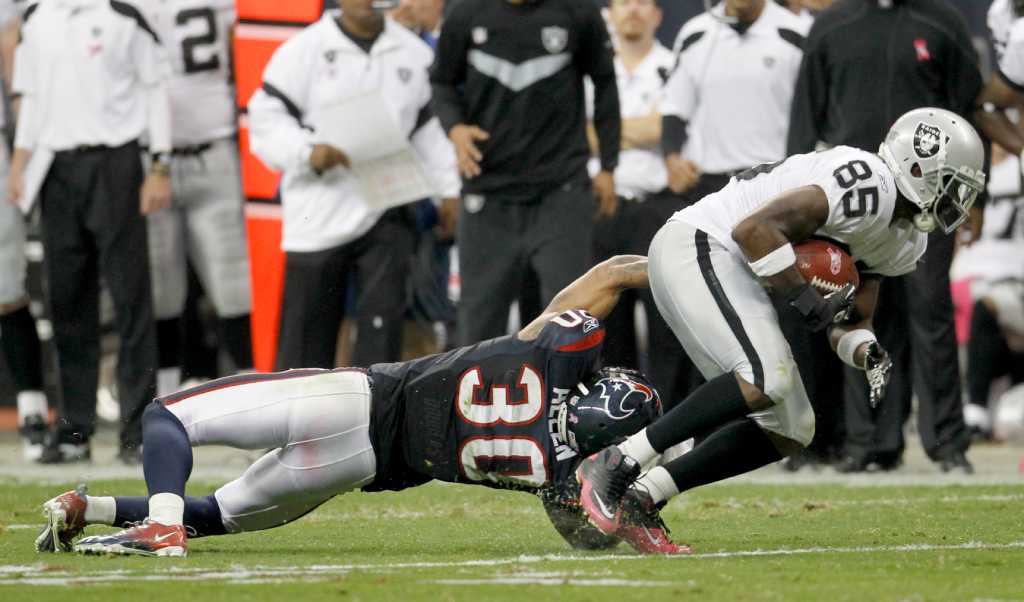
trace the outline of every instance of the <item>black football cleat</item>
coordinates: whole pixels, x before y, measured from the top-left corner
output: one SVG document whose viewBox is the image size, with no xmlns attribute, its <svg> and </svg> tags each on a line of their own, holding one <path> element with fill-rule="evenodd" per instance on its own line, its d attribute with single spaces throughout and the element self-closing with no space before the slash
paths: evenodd
<svg viewBox="0 0 1024 602">
<path fill-rule="evenodd" d="M 576 476 L 581 486 L 580 503 L 592 524 L 604 534 L 615 535 L 620 525 L 620 501 L 628 488 L 640 474 L 640 467 L 636 460 L 623 454 L 617 446 L 611 446 L 585 459 L 577 469 Z"/>
<path fill-rule="evenodd" d="M 636 487 L 632 487 L 622 496 L 620 526 L 616 532 L 617 536 L 642 554 L 683 555 L 694 553 L 689 546 L 673 543 L 669 537 L 669 530 L 660 516 L 659 507 L 647 492 Z"/>
</svg>

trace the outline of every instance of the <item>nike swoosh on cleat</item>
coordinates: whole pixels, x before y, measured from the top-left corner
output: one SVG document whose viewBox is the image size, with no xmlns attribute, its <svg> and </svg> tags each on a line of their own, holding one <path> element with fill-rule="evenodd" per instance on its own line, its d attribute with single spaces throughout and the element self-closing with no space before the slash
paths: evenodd
<svg viewBox="0 0 1024 602">
<path fill-rule="evenodd" d="M 154 542 L 158 543 L 176 534 L 175 532 L 169 532 L 171 533 L 166 533 L 162 535 L 156 536 L 153 537 Z"/>
<path fill-rule="evenodd" d="M 597 503 L 606 518 L 613 519 L 615 515 L 613 512 L 610 512 L 603 502 L 599 495 L 596 494 L 592 496 Z"/>
</svg>

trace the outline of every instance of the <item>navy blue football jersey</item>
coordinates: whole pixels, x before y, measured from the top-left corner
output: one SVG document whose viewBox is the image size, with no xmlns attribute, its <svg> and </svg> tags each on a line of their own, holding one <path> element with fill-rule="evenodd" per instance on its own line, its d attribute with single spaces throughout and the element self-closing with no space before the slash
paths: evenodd
<svg viewBox="0 0 1024 602">
<path fill-rule="evenodd" d="M 398 490 L 434 479 L 507 488 L 537 489 L 566 480 L 579 461 L 576 452 L 557 436 L 557 412 L 573 390 L 597 371 L 605 330 L 598 319 L 580 310 L 571 310 L 552 318 L 534 341 L 525 341 L 510 335 L 412 361 L 370 366 L 373 394 L 370 434 L 377 460 L 376 478 L 364 491 Z"/>
</svg>

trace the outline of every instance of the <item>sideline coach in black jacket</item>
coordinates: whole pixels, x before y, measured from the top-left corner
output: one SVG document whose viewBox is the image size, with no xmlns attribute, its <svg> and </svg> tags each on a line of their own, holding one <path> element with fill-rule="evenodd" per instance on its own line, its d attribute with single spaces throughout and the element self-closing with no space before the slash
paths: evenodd
<svg viewBox="0 0 1024 602">
<path fill-rule="evenodd" d="M 788 144 L 788 154 L 812 151 L 820 141 L 830 146 L 847 145 L 875 152 L 895 118 L 911 109 L 926 106 L 942 107 L 969 118 L 983 81 L 963 17 L 943 0 L 841 0 L 819 15 L 809 34 L 793 103 Z M 920 267 L 909 275 L 883 281 L 875 322 L 880 341 L 892 354 L 895 363 L 893 377 L 885 399 L 872 411 L 862 379 L 846 374 L 846 457 L 838 469 L 859 472 L 873 462 L 885 470 L 899 465 L 904 447 L 902 427 L 910 411 L 912 387 L 919 397 L 918 426 L 925 452 L 945 470 L 973 471 L 964 454 L 970 440 L 962 418 L 961 390 L 949 279 L 955 239 L 938 233 L 929 236 L 927 252 Z"/>
<path fill-rule="evenodd" d="M 464 184 L 457 236 L 462 293 L 458 311 L 458 345 L 465 345 L 505 333 L 510 302 L 517 297 L 526 271 L 533 269 L 540 284 L 541 307 L 588 267 L 595 210 L 587 171 L 588 151 L 583 78 L 589 74 L 595 86 L 594 122 L 600 143 L 601 172 L 593 179 L 593 193 L 598 195 L 600 212 L 611 216 L 616 206 L 613 177 L 620 144 L 620 116 L 612 49 L 604 22 L 592 0 L 463 0 L 454 8 L 442 27 L 432 72 L 433 108 L 455 147 Z"/>
</svg>

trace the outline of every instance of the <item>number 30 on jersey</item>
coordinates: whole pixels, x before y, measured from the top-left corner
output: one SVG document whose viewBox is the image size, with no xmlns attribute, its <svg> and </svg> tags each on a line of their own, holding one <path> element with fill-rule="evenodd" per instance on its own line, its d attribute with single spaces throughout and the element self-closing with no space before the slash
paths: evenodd
<svg viewBox="0 0 1024 602">
<path fill-rule="evenodd" d="M 485 431 L 497 425 L 526 427 L 542 417 L 544 406 L 544 385 L 542 375 L 527 363 L 520 368 L 513 394 L 509 385 L 492 385 L 486 399 L 478 398 L 483 386 L 482 374 L 479 368 L 470 369 L 460 377 L 457 390 L 456 409 L 461 420 Z M 459 447 L 459 463 L 464 476 L 473 481 L 509 481 L 536 487 L 544 485 L 549 477 L 544 451 L 536 439 L 530 436 L 515 436 L 482 434 L 464 439 Z"/>
</svg>

